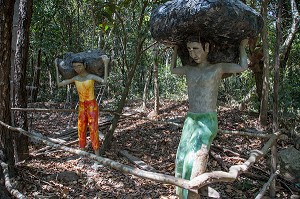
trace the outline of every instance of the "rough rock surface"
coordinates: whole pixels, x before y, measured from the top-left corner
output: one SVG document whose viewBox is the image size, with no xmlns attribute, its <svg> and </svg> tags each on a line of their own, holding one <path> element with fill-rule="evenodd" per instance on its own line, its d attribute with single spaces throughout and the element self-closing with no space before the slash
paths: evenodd
<svg viewBox="0 0 300 199">
<path fill-rule="evenodd" d="M 72 66 L 72 60 L 76 57 L 82 57 L 84 58 L 87 65 L 87 72 L 95 74 L 101 77 L 104 77 L 104 63 L 101 56 L 105 54 L 99 50 L 90 50 L 85 52 L 75 53 L 69 52 L 64 55 L 63 59 L 57 59 L 59 72 L 62 76 L 63 79 L 69 79 L 77 75 L 75 71 Z"/>
<path fill-rule="evenodd" d="M 211 47 L 214 47 L 210 60 L 212 62 L 217 62 L 221 61 L 226 62 L 236 62 L 238 57 L 238 48 L 239 44 L 242 39 L 257 36 L 260 32 L 263 26 L 263 19 L 256 11 L 238 0 L 173 0 L 161 5 L 152 11 L 150 22 L 151 33 L 153 38 L 158 41 L 165 44 L 172 45 L 176 44 L 180 47 L 184 45 L 186 38 L 191 35 L 201 36 L 211 43 Z M 186 56 L 186 52 L 182 52 L 182 56 Z"/>
<path fill-rule="evenodd" d="M 279 152 L 279 158 L 281 169 L 282 176 L 283 174 L 285 178 L 296 183 L 300 183 L 300 151 L 294 148 L 294 147 L 290 147 L 288 148 L 283 150 Z"/>
</svg>

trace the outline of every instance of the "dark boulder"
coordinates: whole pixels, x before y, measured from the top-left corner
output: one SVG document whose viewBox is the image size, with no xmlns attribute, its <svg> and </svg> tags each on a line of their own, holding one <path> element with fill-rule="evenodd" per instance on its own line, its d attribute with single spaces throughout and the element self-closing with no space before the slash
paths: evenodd
<svg viewBox="0 0 300 199">
<path fill-rule="evenodd" d="M 213 49 L 210 61 L 215 62 L 223 61 L 228 62 L 236 61 L 238 57 L 238 48 L 239 44 L 242 39 L 256 37 L 262 29 L 263 25 L 263 19 L 256 11 L 238 0 L 173 0 L 159 6 L 152 11 L 150 22 L 150 26 L 152 37 L 159 42 L 169 45 L 173 45 L 175 44 L 181 47 L 185 45 L 185 39 L 189 36 L 193 35 L 200 36 L 209 42 L 214 49 Z"/>
<path fill-rule="evenodd" d="M 101 77 L 104 77 L 104 64 L 103 60 L 101 56 L 105 54 L 99 50 L 90 50 L 85 52 L 75 53 L 69 52 L 64 55 L 63 59 L 56 59 L 57 63 L 56 63 L 58 66 L 59 72 L 62 76 L 63 79 L 69 79 L 77 75 L 75 71 L 72 66 L 72 60 L 76 57 L 83 57 L 87 66 L 86 70 L 90 73 L 97 75 Z"/>
</svg>

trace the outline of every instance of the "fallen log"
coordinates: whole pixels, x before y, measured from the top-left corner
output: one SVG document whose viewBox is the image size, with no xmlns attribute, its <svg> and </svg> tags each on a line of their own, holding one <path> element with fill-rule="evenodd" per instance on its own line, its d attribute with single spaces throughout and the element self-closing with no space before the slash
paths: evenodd
<svg viewBox="0 0 300 199">
<path fill-rule="evenodd" d="M 234 165 L 229 168 L 229 172 L 219 171 L 215 171 L 201 174 L 195 178 L 188 180 L 164 174 L 141 170 L 141 169 L 131 167 L 112 160 L 110 159 L 99 156 L 77 149 L 72 148 L 58 144 L 54 143 L 55 139 L 50 140 L 49 138 L 40 135 L 36 136 L 35 134 L 31 133 L 20 128 L 13 127 L 1 121 L 0 120 L 0 124 L 5 127 L 12 131 L 16 131 L 52 147 L 64 150 L 65 151 L 89 158 L 93 160 L 97 161 L 104 166 L 117 170 L 121 172 L 131 174 L 143 178 L 167 184 L 171 184 L 188 190 L 197 194 L 199 189 L 207 185 L 212 183 L 223 182 L 232 182 L 237 179 L 239 175 L 248 170 L 254 163 L 267 154 L 271 147 L 274 145 L 281 134 L 278 132 L 274 133 L 268 141 L 261 150 L 253 150 L 250 154 L 250 156 L 247 161 L 240 165 Z"/>
<path fill-rule="evenodd" d="M 36 136 L 32 133 L 24 130 L 20 128 L 13 127 L 1 121 L 0 120 L 0 124 L 4 126 L 12 131 L 15 131 L 23 134 L 36 140 L 44 143 L 52 147 L 61 149 L 68 152 L 72 153 L 89 158 L 93 160 L 97 161 L 104 166 L 112 168 L 121 172 L 130 174 L 143 178 L 167 184 L 171 184 L 177 186 L 190 190 L 191 192 L 198 193 L 198 190 L 192 189 L 189 188 L 188 183 L 190 181 L 180 178 L 176 178 L 176 177 L 164 174 L 141 170 L 141 169 L 131 167 L 112 160 L 110 159 L 99 156 L 77 149 L 76 149 L 61 145 L 62 144 L 57 144 L 53 142 L 48 138 L 44 136 Z"/>
<path fill-rule="evenodd" d="M 119 150 L 119 154 L 123 156 L 129 160 L 131 162 L 136 165 L 140 168 L 147 171 L 151 171 L 155 172 L 155 169 L 152 167 L 146 164 L 145 162 L 138 158 L 130 154 L 129 153 L 129 152 L 125 150 L 121 150 L 120 152 Z"/>
<path fill-rule="evenodd" d="M 0 164 L 2 168 L 4 176 L 5 185 L 6 189 L 10 192 L 10 194 L 18 199 L 26 199 L 26 197 L 16 189 L 12 186 L 11 181 L 9 177 L 8 170 L 8 165 L 4 162 L 0 160 Z M 1 196 L 0 198 L 2 198 L 1 194 L 0 196 Z"/>
</svg>

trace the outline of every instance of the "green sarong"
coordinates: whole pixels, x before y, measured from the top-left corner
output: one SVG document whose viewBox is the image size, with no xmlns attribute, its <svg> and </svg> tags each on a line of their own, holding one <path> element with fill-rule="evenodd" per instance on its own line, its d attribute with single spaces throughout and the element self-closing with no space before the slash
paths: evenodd
<svg viewBox="0 0 300 199">
<path fill-rule="evenodd" d="M 218 127 L 217 116 L 217 112 L 203 113 L 192 113 L 188 112 L 185 120 L 180 141 L 177 151 L 176 158 L 176 162 L 175 177 L 181 178 L 185 179 L 190 180 L 191 175 L 194 161 L 196 153 L 201 149 L 202 145 L 206 145 L 208 150 L 209 150 L 211 144 L 217 133 Z M 180 198 L 186 199 L 188 196 L 188 190 L 177 187 L 176 191 Z"/>
</svg>

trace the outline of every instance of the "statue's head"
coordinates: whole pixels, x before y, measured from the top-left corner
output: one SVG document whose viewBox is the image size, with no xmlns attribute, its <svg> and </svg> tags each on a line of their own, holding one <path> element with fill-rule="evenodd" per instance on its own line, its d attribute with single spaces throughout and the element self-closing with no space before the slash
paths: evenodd
<svg viewBox="0 0 300 199">
<path fill-rule="evenodd" d="M 79 56 L 75 57 L 72 60 L 72 66 L 77 73 L 79 74 L 85 71 L 86 67 L 85 59 Z"/>
<path fill-rule="evenodd" d="M 204 63 L 207 62 L 207 58 L 210 48 L 209 50 L 210 46 L 209 43 L 204 40 L 199 37 L 201 36 L 191 36 L 186 39 L 186 44 L 190 57 L 198 64 Z"/>
</svg>

